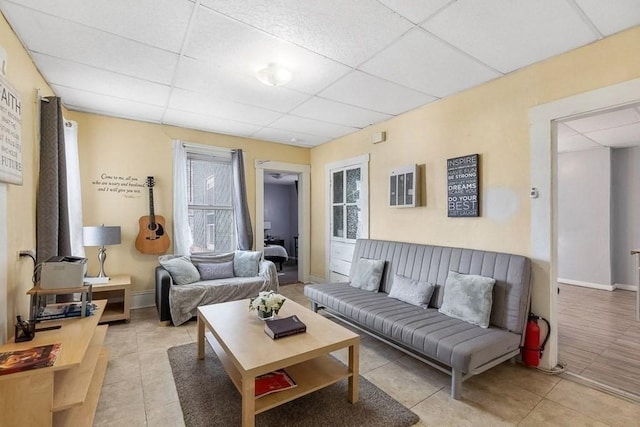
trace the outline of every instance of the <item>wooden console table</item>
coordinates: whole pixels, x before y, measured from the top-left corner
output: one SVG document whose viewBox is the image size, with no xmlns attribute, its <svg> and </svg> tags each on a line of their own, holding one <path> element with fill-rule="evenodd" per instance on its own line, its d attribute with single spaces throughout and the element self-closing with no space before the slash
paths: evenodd
<svg viewBox="0 0 640 427">
<path fill-rule="evenodd" d="M 93 421 L 108 361 L 108 351 L 103 345 L 108 325 L 97 326 L 106 305 L 106 300 L 94 301 L 97 308 L 92 316 L 43 322 L 38 325 L 47 326 L 61 325 L 60 329 L 37 332 L 33 341 L 14 343 L 12 337 L 8 343 L 0 347 L 0 352 L 22 350 L 38 346 L 60 343 L 62 348 L 53 367 L 35 369 L 6 375 L 0 375 L 0 426 L 31 426 L 35 427 L 48 426 L 91 426 Z"/>
<path fill-rule="evenodd" d="M 94 299 L 107 299 L 107 305 L 100 321 L 102 323 L 113 321 L 122 320 L 129 322 L 130 318 L 131 286 L 131 279 L 129 275 L 120 275 L 111 277 L 108 283 L 92 285 L 92 293 Z"/>
</svg>

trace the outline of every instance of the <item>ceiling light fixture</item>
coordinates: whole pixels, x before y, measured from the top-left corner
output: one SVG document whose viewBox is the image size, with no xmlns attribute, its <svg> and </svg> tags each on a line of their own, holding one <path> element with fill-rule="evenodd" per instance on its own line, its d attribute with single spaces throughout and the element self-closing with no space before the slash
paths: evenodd
<svg viewBox="0 0 640 427">
<path fill-rule="evenodd" d="M 274 63 L 269 63 L 267 67 L 262 69 L 257 72 L 256 76 L 259 81 L 266 85 L 275 87 L 283 85 L 287 83 L 291 80 L 292 76 L 292 72 L 289 70 L 278 65 Z"/>
</svg>

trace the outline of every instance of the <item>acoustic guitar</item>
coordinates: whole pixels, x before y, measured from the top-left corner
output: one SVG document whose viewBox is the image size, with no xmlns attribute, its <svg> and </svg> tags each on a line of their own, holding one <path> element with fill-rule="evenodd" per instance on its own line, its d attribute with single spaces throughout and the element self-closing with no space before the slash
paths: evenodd
<svg viewBox="0 0 640 427">
<path fill-rule="evenodd" d="M 153 189 L 155 182 L 153 176 L 148 176 L 146 183 L 149 193 L 149 216 L 142 216 L 139 220 L 139 232 L 135 242 L 135 246 L 138 251 L 144 254 L 161 254 L 166 252 L 170 245 L 169 239 L 165 231 L 165 218 L 159 215 L 155 215 L 154 210 Z"/>
</svg>

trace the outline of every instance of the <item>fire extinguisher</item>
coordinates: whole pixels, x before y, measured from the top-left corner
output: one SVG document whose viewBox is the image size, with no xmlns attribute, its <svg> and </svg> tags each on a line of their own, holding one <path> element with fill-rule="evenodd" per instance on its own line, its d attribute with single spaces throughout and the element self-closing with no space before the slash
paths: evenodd
<svg viewBox="0 0 640 427">
<path fill-rule="evenodd" d="M 526 327 L 524 346 L 521 349 L 521 353 L 522 359 L 525 365 L 531 367 L 537 367 L 541 358 L 546 344 L 550 334 L 550 325 L 548 321 L 542 317 L 529 312 L 528 321 Z M 540 327 L 537 321 L 542 320 L 547 324 L 547 333 L 541 345 L 540 344 Z"/>
</svg>

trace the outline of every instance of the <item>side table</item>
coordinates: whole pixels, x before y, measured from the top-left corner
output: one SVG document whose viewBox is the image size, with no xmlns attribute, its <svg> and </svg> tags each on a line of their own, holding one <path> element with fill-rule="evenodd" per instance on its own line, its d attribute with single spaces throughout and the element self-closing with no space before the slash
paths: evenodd
<svg viewBox="0 0 640 427">
<path fill-rule="evenodd" d="M 110 277 L 109 283 L 99 284 L 93 284 L 92 288 L 93 299 L 107 299 L 107 304 L 101 319 L 99 323 L 104 323 L 113 321 L 122 320 L 129 322 L 130 318 L 131 286 L 131 279 L 130 275 L 120 275 Z"/>
</svg>

